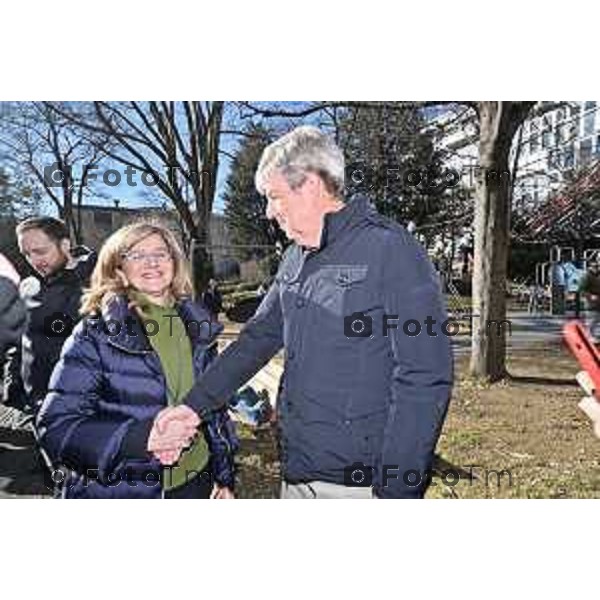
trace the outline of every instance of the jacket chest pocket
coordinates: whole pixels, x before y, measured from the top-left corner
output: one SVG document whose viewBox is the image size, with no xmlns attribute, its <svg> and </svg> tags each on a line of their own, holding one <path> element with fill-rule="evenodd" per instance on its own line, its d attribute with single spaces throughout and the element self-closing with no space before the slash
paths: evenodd
<svg viewBox="0 0 600 600">
<path fill-rule="evenodd" d="M 364 296 L 366 292 L 366 280 L 368 272 L 368 265 L 330 265 L 322 268 L 308 279 L 308 296 L 309 302 L 331 315 L 338 317 L 345 315 L 349 310 L 353 309 L 351 299 Z"/>
</svg>

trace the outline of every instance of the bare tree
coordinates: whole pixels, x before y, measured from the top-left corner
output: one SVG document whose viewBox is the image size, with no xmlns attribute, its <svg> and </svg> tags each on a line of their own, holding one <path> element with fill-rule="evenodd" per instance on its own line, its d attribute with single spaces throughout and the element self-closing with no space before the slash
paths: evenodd
<svg viewBox="0 0 600 600">
<path fill-rule="evenodd" d="M 506 300 L 505 287 L 510 234 L 511 182 L 509 166 L 509 157 L 515 135 L 536 103 L 532 102 L 518 102 L 484 101 L 478 102 L 460 101 L 452 103 L 429 102 L 415 103 L 387 103 L 390 110 L 403 110 L 417 106 L 424 109 L 436 105 L 459 107 L 455 119 L 450 119 L 446 126 L 470 116 L 469 110 L 474 114 L 478 146 L 479 166 L 475 189 L 475 201 L 474 218 L 475 240 L 473 286 L 473 312 L 478 320 L 474 322 L 470 368 L 472 375 L 494 381 L 506 376 L 506 330 L 503 325 L 506 321 Z M 246 103 L 243 108 L 251 114 L 292 118 L 294 110 L 265 108 Z M 303 107 L 296 112 L 296 116 L 305 117 L 317 111 L 341 106 L 345 103 L 316 103 L 311 106 Z M 374 103 L 358 103 L 370 107 Z M 546 106 L 544 110 L 551 110 L 552 106 Z"/>
<path fill-rule="evenodd" d="M 154 101 L 132 102 L 93 102 L 93 116 L 71 107 L 55 106 L 56 111 L 88 136 L 106 136 L 115 141 L 115 145 L 104 149 L 106 157 L 133 169 L 132 173 L 140 172 L 145 179 L 146 185 L 154 185 L 171 201 L 181 220 L 187 243 L 191 245 L 194 280 L 197 290 L 203 287 L 209 275 L 209 258 L 207 252 L 210 242 L 210 219 L 215 195 L 219 161 L 219 149 L 223 117 L 224 103 L 219 101 L 211 102 L 192 101 L 174 102 Z"/>
<path fill-rule="evenodd" d="M 11 104 L 2 115 L 0 135 L 0 144 L 13 170 L 29 180 L 35 188 L 44 192 L 57 208 L 60 217 L 64 220 L 76 243 L 81 243 L 81 207 L 85 197 L 90 191 L 87 179 L 89 170 L 104 156 L 104 148 L 108 147 L 109 141 L 105 135 L 93 140 L 83 138 L 72 124 L 46 102 L 21 102 Z M 68 103 L 61 103 L 64 111 Z"/>
<path fill-rule="evenodd" d="M 470 371 L 472 375 L 495 381 L 506 376 L 506 327 L 502 325 L 506 322 L 506 279 L 510 231 L 510 178 L 502 175 L 509 173 L 509 155 L 515 134 L 528 115 L 535 103 L 527 102 L 482 101 L 474 105 L 478 116 L 480 134 L 479 143 L 480 174 L 477 180 L 475 210 L 475 240 L 473 286 L 473 312 L 477 317 L 473 329 Z"/>
</svg>

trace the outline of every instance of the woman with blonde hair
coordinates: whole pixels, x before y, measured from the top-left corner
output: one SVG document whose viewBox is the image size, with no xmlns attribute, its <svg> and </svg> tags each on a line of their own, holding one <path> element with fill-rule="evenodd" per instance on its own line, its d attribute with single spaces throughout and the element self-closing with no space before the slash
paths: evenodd
<svg viewBox="0 0 600 600">
<path fill-rule="evenodd" d="M 192 287 L 185 258 L 172 232 L 158 224 L 142 222 L 124 227 L 113 234 L 102 247 L 91 280 L 91 286 L 83 296 L 81 312 L 84 317 L 65 344 L 37 420 L 40 443 L 51 464 L 67 467 L 53 472 L 55 480 L 62 483 L 62 498 L 232 498 L 234 479 L 233 453 L 238 447 L 233 427 L 225 411 L 217 412 L 203 421 L 199 433 L 192 427 L 184 433 L 190 445 L 180 454 L 161 444 L 155 419 L 165 409 L 178 405 L 201 374 L 216 355 L 216 337 L 222 329 L 205 308 L 191 300 Z"/>
</svg>

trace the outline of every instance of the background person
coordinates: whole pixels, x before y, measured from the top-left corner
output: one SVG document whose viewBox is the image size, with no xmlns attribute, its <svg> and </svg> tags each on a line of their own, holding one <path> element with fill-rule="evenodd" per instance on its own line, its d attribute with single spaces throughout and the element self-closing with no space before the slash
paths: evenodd
<svg viewBox="0 0 600 600">
<path fill-rule="evenodd" d="M 591 335 L 596 343 L 598 340 L 597 330 L 600 323 L 600 268 L 597 262 L 590 263 L 586 272 L 580 282 L 579 287 L 579 292 L 584 295 L 586 306 L 588 320 L 587 325 Z"/>
<path fill-rule="evenodd" d="M 62 346 L 77 321 L 81 296 L 95 263 L 96 254 L 86 248 L 80 247 L 72 250 L 68 230 L 63 222 L 51 217 L 34 217 L 21 222 L 16 229 L 19 249 L 36 274 L 21 281 L 21 294 L 27 306 L 29 316 L 27 325 L 22 337 L 8 354 L 4 382 L 4 403 L 24 411 L 27 415 L 33 415 L 46 394 L 51 373 L 59 357 Z"/>
<path fill-rule="evenodd" d="M 218 284 L 215 279 L 210 279 L 206 290 L 203 295 L 202 300 L 205 306 L 214 317 L 216 320 L 223 309 L 222 296 Z"/>
</svg>

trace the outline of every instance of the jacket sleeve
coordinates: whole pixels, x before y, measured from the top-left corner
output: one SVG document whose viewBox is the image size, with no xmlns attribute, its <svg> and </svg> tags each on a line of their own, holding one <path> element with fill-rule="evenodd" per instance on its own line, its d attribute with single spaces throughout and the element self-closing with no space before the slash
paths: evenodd
<svg viewBox="0 0 600 600">
<path fill-rule="evenodd" d="M 225 407 L 227 403 L 241 386 L 255 375 L 283 346 L 283 322 L 280 304 L 279 286 L 276 279 L 255 313 L 242 330 L 237 340 L 229 345 L 198 380 L 184 401 L 200 414 L 201 418 L 205 419 L 210 411 Z"/>
<path fill-rule="evenodd" d="M 27 311 L 24 303 L 19 296 L 18 290 L 15 284 L 9 279 L 5 277 L 0 277 L 0 353 L 4 353 L 5 350 L 18 342 L 26 326 L 27 320 Z"/>
<path fill-rule="evenodd" d="M 447 410 L 453 381 L 453 364 L 449 336 L 443 333 L 442 324 L 447 317 L 437 276 L 423 248 L 406 233 L 399 235 L 395 232 L 388 237 L 386 255 L 394 258 L 383 263 L 383 290 L 385 313 L 389 315 L 388 322 L 397 324 L 397 328 L 388 331 L 394 363 L 391 381 L 391 400 L 380 459 L 381 475 L 375 492 L 383 498 L 419 498 L 424 495 L 436 445 Z M 418 321 L 421 326 L 420 334 L 412 336 L 405 333 L 404 324 L 410 320 Z M 413 323 L 407 327 L 410 334 L 416 331 Z M 435 321 L 434 325 L 427 325 L 427 319 Z M 397 315 L 397 321 L 393 321 L 391 315 Z"/>
<path fill-rule="evenodd" d="M 235 427 L 226 410 L 222 409 L 209 415 L 207 419 L 203 422 L 203 428 L 212 458 L 212 469 L 215 482 L 224 487 L 228 487 L 233 490 L 235 482 L 235 471 L 234 454 L 239 448 L 239 441 L 235 432 Z"/>
<path fill-rule="evenodd" d="M 119 461 L 119 449 L 128 430 L 133 424 L 133 418 L 109 416 L 100 410 L 100 401 L 102 397 L 104 370 L 96 343 L 79 325 L 65 343 L 59 360 L 50 379 L 49 388 L 36 421 L 40 443 L 52 464 L 62 464 L 82 474 L 89 470 L 96 470 L 99 481 L 105 481 L 109 475 L 113 475 Z"/>
<path fill-rule="evenodd" d="M 22 348 L 20 343 L 14 347 L 7 351 L 5 355 L 3 391 L 3 402 L 10 407 L 22 408 L 28 403 L 21 372 Z"/>
<path fill-rule="evenodd" d="M 240 445 L 235 429 L 235 425 L 230 418 L 227 409 L 221 409 L 207 414 L 202 424 L 202 430 L 209 447 L 211 457 L 213 476 L 216 483 L 224 487 L 228 487 L 233 491 L 235 483 L 235 467 L 234 456 Z M 207 348 L 204 358 L 206 368 L 217 359 L 218 353 L 216 342 Z"/>
</svg>

